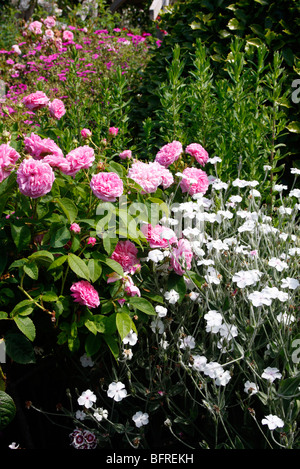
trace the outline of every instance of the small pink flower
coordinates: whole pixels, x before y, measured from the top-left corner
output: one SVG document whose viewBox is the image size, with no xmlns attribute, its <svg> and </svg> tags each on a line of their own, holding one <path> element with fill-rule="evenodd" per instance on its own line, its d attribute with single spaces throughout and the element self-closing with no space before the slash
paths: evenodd
<svg viewBox="0 0 300 469">
<path fill-rule="evenodd" d="M 100 305 L 100 301 L 98 293 L 92 285 L 88 281 L 84 280 L 80 280 L 72 285 L 70 289 L 73 293 L 70 295 L 74 297 L 74 301 L 80 303 L 78 304 L 84 305 L 90 308 L 95 308 Z"/>
<path fill-rule="evenodd" d="M 67 31 L 67 30 L 63 32 L 63 40 L 66 41 L 73 41 L 74 37 L 74 35 L 71 31 Z"/>
<path fill-rule="evenodd" d="M 44 92 L 40 91 L 37 91 L 37 92 L 29 94 L 28 96 L 24 97 L 22 101 L 24 104 L 29 110 L 34 111 L 40 109 L 44 107 L 49 104 L 49 99 Z"/>
<path fill-rule="evenodd" d="M 87 139 L 92 136 L 92 132 L 88 129 L 85 128 L 81 130 L 81 136 L 85 139 Z"/>
<path fill-rule="evenodd" d="M 81 230 L 80 226 L 76 223 L 72 223 L 70 226 L 70 230 L 75 233 L 80 233 L 81 231 Z"/>
<path fill-rule="evenodd" d="M 17 181 L 19 188 L 20 192 L 26 196 L 33 198 L 37 198 L 45 195 L 51 191 L 53 183 L 55 179 L 54 173 L 50 165 L 41 161 L 31 158 L 29 159 L 24 159 L 20 165 L 17 171 Z"/>
<path fill-rule="evenodd" d="M 94 151 L 90 146 L 85 145 L 77 148 L 71 151 L 67 154 L 66 159 L 69 165 L 69 170 L 63 173 L 71 176 L 75 176 L 78 171 L 82 169 L 87 169 L 92 166 L 95 159 Z"/>
<path fill-rule="evenodd" d="M 96 243 L 96 238 L 92 237 L 89 237 L 87 241 L 87 244 L 90 245 L 94 246 Z"/>
<path fill-rule="evenodd" d="M 19 55 L 23 54 L 22 53 L 21 49 L 20 49 L 19 45 L 16 44 L 12 46 L 12 50 L 15 51 L 13 52 Z"/>
<path fill-rule="evenodd" d="M 59 99 L 54 99 L 49 105 L 49 111 L 51 116 L 57 119 L 61 119 L 61 118 L 66 112 L 66 110 L 63 102 Z"/>
<path fill-rule="evenodd" d="M 184 169 L 183 173 L 183 177 L 180 183 L 181 188 L 183 193 L 187 192 L 188 194 L 193 195 L 197 193 L 201 193 L 205 194 L 209 186 L 209 182 L 208 177 L 206 173 L 200 169 L 194 167 L 188 168 L 190 167 Z"/>
<path fill-rule="evenodd" d="M 124 286 L 124 291 L 130 296 L 136 296 L 140 297 L 141 295 L 139 288 L 136 286 L 134 284 L 133 280 L 129 277 L 127 275 Z"/>
<path fill-rule="evenodd" d="M 109 134 L 115 136 L 118 134 L 119 129 L 115 127 L 110 127 L 109 130 Z"/>
<path fill-rule="evenodd" d="M 45 38 L 48 39 L 54 39 L 54 33 L 51 29 L 47 29 L 45 32 Z"/>
<path fill-rule="evenodd" d="M 119 156 L 120 158 L 125 160 L 126 159 L 130 159 L 132 158 L 132 154 L 131 150 L 125 150 L 119 154 Z"/>
<path fill-rule="evenodd" d="M 156 225 L 154 228 L 151 224 L 141 226 L 142 232 L 148 241 L 151 248 L 166 248 L 175 243 L 177 243 L 177 239 L 176 235 L 172 229 L 160 225 Z"/>
<path fill-rule="evenodd" d="M 44 24 L 47 28 L 51 28 L 55 26 L 56 25 L 56 21 L 54 17 L 50 16 L 49 16 L 44 20 Z"/>
<path fill-rule="evenodd" d="M 180 156 L 183 150 L 182 145 L 181 143 L 177 141 L 173 141 L 173 142 L 167 144 L 162 147 L 158 152 L 156 156 L 155 161 L 162 165 L 163 166 L 167 167 L 176 161 Z"/>
<path fill-rule="evenodd" d="M 186 270 L 191 270 L 191 262 L 193 257 L 193 253 L 189 241 L 185 239 L 179 239 L 177 247 L 173 248 L 171 255 L 171 259 L 170 264 L 171 268 L 179 275 L 183 275 Z"/>
<path fill-rule="evenodd" d="M 119 263 L 122 267 L 125 273 L 134 274 L 141 266 L 139 260 L 137 256 L 138 250 L 134 244 L 131 241 L 128 240 L 124 241 L 119 241 L 116 246 L 114 251 L 111 256 L 112 259 Z"/>
<path fill-rule="evenodd" d="M 28 29 L 35 34 L 42 34 L 42 26 L 43 26 L 41 22 L 37 21 L 32 21 L 34 22 L 30 23 Z"/>
<path fill-rule="evenodd" d="M 1 182 L 10 175 L 11 172 L 16 162 L 20 157 L 19 153 L 12 147 L 10 145 L 6 144 L 1 144 L 0 147 L 0 182 Z"/>
<path fill-rule="evenodd" d="M 113 202 L 117 200 L 115 199 L 123 194 L 123 182 L 117 174 L 113 172 L 101 172 L 94 175 L 93 176 L 90 182 L 90 186 L 95 196 L 100 199 L 107 202 Z"/>
<path fill-rule="evenodd" d="M 203 166 L 205 165 L 209 158 L 208 152 L 199 144 L 195 143 L 192 143 L 187 146 L 185 150 L 186 153 L 194 157 L 197 162 Z"/>
</svg>

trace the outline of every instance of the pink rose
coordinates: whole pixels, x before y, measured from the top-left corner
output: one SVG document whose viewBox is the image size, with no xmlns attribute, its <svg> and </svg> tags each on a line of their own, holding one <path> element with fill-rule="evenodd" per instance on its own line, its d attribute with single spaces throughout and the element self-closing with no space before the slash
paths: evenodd
<svg viewBox="0 0 300 469">
<path fill-rule="evenodd" d="M 119 154 L 119 156 L 120 158 L 125 160 L 126 159 L 130 159 L 132 158 L 132 154 L 131 150 L 125 150 Z"/>
<path fill-rule="evenodd" d="M 17 181 L 19 188 L 20 192 L 26 196 L 33 198 L 37 198 L 45 195 L 51 191 L 53 183 L 55 179 L 55 175 L 50 165 L 41 161 L 31 158 L 29 159 L 24 159 L 20 165 L 17 171 Z"/>
<path fill-rule="evenodd" d="M 30 23 L 28 29 L 35 34 L 42 34 L 42 26 L 43 26 L 41 22 L 37 21 L 32 21 L 34 22 Z"/>
<path fill-rule="evenodd" d="M 162 165 L 166 167 L 170 165 L 179 158 L 183 150 L 182 145 L 179 141 L 174 141 L 170 143 L 163 146 L 158 152 L 156 156 L 155 161 Z"/>
<path fill-rule="evenodd" d="M 85 128 L 81 130 L 81 136 L 85 139 L 87 139 L 92 136 L 92 132 L 88 129 Z"/>
<path fill-rule="evenodd" d="M 132 164 L 128 171 L 128 178 L 132 179 L 143 188 L 142 193 L 154 193 L 161 184 L 164 189 L 170 186 L 174 181 L 172 173 L 166 168 L 156 162 L 146 163 L 139 161 Z"/>
<path fill-rule="evenodd" d="M 67 154 L 66 159 L 69 165 L 69 169 L 67 171 L 63 171 L 64 173 L 71 176 L 75 176 L 78 171 L 82 169 L 87 169 L 92 166 L 95 159 L 94 150 L 90 147 L 86 145 L 74 149 Z"/>
<path fill-rule="evenodd" d="M 51 29 L 47 29 L 45 32 L 45 34 L 44 38 L 47 39 L 54 39 L 54 33 Z"/>
<path fill-rule="evenodd" d="M 51 116 L 57 119 L 60 119 L 66 112 L 66 110 L 63 102 L 59 99 L 55 99 L 50 103 L 49 104 L 49 111 Z"/>
<path fill-rule="evenodd" d="M 66 41 L 73 41 L 74 37 L 74 35 L 71 31 L 67 31 L 67 30 L 63 32 L 63 40 Z"/>
<path fill-rule="evenodd" d="M 30 137 L 25 137 L 24 140 L 25 152 L 31 155 L 35 159 L 39 160 L 43 158 L 48 155 L 52 155 L 63 158 L 63 154 L 61 149 L 58 146 L 52 139 L 48 138 L 44 139 L 35 133 L 31 133 Z"/>
<path fill-rule="evenodd" d="M 116 246 L 114 251 L 111 256 L 112 259 L 119 263 L 122 267 L 125 273 L 134 274 L 141 266 L 138 258 L 137 257 L 138 250 L 134 244 L 131 241 L 128 240 L 124 241 L 119 241 Z"/>
<path fill-rule="evenodd" d="M 44 157 L 43 160 L 44 163 L 48 163 L 52 168 L 56 168 L 60 170 L 61 172 L 65 174 L 69 169 L 69 164 L 62 154 L 61 156 L 59 155 L 52 154 Z"/>
<path fill-rule="evenodd" d="M 141 226 L 142 232 L 148 241 L 151 248 L 167 248 L 171 245 L 177 242 L 177 237 L 173 230 L 169 228 L 160 225 L 156 225 L 154 228 L 151 224 Z"/>
<path fill-rule="evenodd" d="M 171 256 L 170 265 L 173 270 L 179 275 L 183 275 L 186 270 L 191 270 L 191 262 L 193 257 L 193 253 L 189 241 L 185 239 L 180 239 L 178 242 L 178 246 L 172 249 Z"/>
<path fill-rule="evenodd" d="M 93 237 L 89 237 L 87 241 L 87 244 L 93 246 L 96 244 L 96 238 Z"/>
<path fill-rule="evenodd" d="M 78 304 L 84 305 L 90 308 L 95 308 L 100 305 L 100 301 L 98 293 L 95 289 L 89 282 L 84 280 L 80 280 L 72 285 L 70 289 L 73 293 L 70 295 L 74 297 L 74 301 L 80 303 Z"/>
<path fill-rule="evenodd" d="M 70 230 L 75 233 L 77 234 L 81 232 L 81 230 L 80 226 L 76 223 L 72 223 L 70 226 Z"/>
<path fill-rule="evenodd" d="M 32 111 L 34 111 L 40 109 L 44 107 L 49 104 L 49 99 L 46 95 L 46 94 L 41 91 L 37 91 L 37 92 L 31 94 L 25 97 L 24 97 L 22 101 L 27 108 Z"/>
<path fill-rule="evenodd" d="M 44 20 L 44 24 L 47 28 L 51 28 L 55 26 L 56 25 L 56 21 L 54 17 L 50 16 L 49 16 Z"/>
<path fill-rule="evenodd" d="M 206 173 L 200 169 L 194 167 L 190 168 L 189 167 L 183 170 L 183 177 L 180 183 L 181 188 L 183 193 L 187 192 L 188 194 L 193 195 L 197 193 L 206 193 L 209 186 L 209 182 L 208 177 Z"/>
<path fill-rule="evenodd" d="M 124 291 L 130 296 L 136 296 L 141 297 L 141 294 L 139 289 L 136 285 L 135 287 L 133 280 L 129 277 L 127 276 L 125 280 L 124 287 Z"/>
<path fill-rule="evenodd" d="M 205 165 L 209 158 L 208 152 L 199 144 L 195 143 L 192 143 L 187 146 L 185 150 L 186 153 L 194 157 L 198 163 L 202 165 L 203 166 Z"/>
<path fill-rule="evenodd" d="M 109 134 L 115 136 L 118 134 L 119 129 L 115 127 L 110 127 L 109 130 Z"/>
<path fill-rule="evenodd" d="M 1 182 L 10 175 L 11 172 L 16 162 L 20 157 L 19 153 L 13 148 L 10 145 L 6 144 L 1 144 L 0 147 L 0 182 Z"/>
<path fill-rule="evenodd" d="M 93 176 L 90 183 L 90 186 L 95 196 L 103 201 L 112 202 L 116 201 L 116 198 L 119 197 L 123 194 L 123 182 L 117 174 L 113 172 L 101 172 L 94 175 Z"/>
</svg>

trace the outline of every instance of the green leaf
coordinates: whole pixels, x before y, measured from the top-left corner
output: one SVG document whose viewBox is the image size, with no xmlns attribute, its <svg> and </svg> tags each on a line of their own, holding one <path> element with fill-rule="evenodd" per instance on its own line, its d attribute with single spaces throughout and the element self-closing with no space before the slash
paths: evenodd
<svg viewBox="0 0 300 469">
<path fill-rule="evenodd" d="M 100 277 L 102 273 L 102 267 L 98 260 L 94 259 L 89 259 L 88 264 L 89 275 L 91 280 L 93 283 L 97 281 Z"/>
<path fill-rule="evenodd" d="M 294 133 L 300 133 L 300 123 L 295 121 L 291 122 L 290 123 L 286 128 L 291 132 Z"/>
<path fill-rule="evenodd" d="M 67 198 L 57 198 L 56 201 L 63 211 L 67 217 L 70 224 L 71 224 L 76 220 L 78 212 L 77 208 L 73 201 Z"/>
<path fill-rule="evenodd" d="M 33 321 L 28 317 L 18 316 L 16 316 L 13 318 L 17 326 L 22 333 L 32 342 L 35 338 L 36 334 L 36 330 Z"/>
<path fill-rule="evenodd" d="M 39 275 L 39 270 L 37 264 L 34 262 L 27 262 L 29 263 L 25 264 L 23 268 L 25 273 L 31 278 L 34 280 L 37 280 Z"/>
<path fill-rule="evenodd" d="M 0 393 L 0 430 L 3 430 L 14 418 L 16 414 L 16 407 L 14 402 L 10 395 L 9 395 L 5 392 L 1 390 Z"/>
<path fill-rule="evenodd" d="M 19 252 L 25 248 L 27 247 L 31 240 L 31 232 L 28 226 L 23 223 L 18 223 L 15 220 L 14 224 L 11 224 L 11 234 L 18 251 Z"/>
<path fill-rule="evenodd" d="M 259 38 L 248 38 L 246 42 L 251 45 L 255 46 L 256 47 L 260 47 L 264 44 L 263 43 Z"/>
<path fill-rule="evenodd" d="M 181 303 L 185 296 L 186 292 L 186 285 L 183 276 L 178 275 L 172 272 L 169 276 L 167 284 L 167 288 L 169 291 L 173 289 L 179 294 L 179 298 L 178 303 Z"/>
<path fill-rule="evenodd" d="M 48 268 L 48 270 L 53 270 L 59 267 L 68 259 L 68 255 L 63 255 L 54 260 Z"/>
<path fill-rule="evenodd" d="M 124 167 L 120 164 L 114 161 L 111 161 L 108 167 L 109 170 L 118 174 L 120 178 L 124 177 L 125 173 Z"/>
<path fill-rule="evenodd" d="M 118 262 L 114 260 L 109 258 L 105 258 L 104 260 L 99 259 L 115 272 L 123 277 L 124 275 L 124 271 L 122 267 Z"/>
<path fill-rule="evenodd" d="M 85 344 L 85 350 L 88 356 L 92 356 L 98 352 L 101 346 L 102 342 L 101 338 L 99 335 L 89 334 L 86 339 Z"/>
<path fill-rule="evenodd" d="M 79 277 L 89 281 L 90 279 L 89 269 L 85 262 L 79 257 L 73 253 L 69 253 L 71 254 L 68 254 L 68 263 L 71 270 Z"/>
<path fill-rule="evenodd" d="M 13 316 L 20 315 L 24 316 L 31 314 L 34 309 L 33 300 L 31 300 L 27 299 L 29 300 L 24 300 L 18 303 L 13 309 L 10 314 L 12 318 Z"/>
<path fill-rule="evenodd" d="M 51 237 L 50 241 L 50 245 L 53 247 L 57 248 L 65 246 L 71 238 L 71 234 L 69 229 L 65 226 L 63 226 L 54 232 Z"/>
<path fill-rule="evenodd" d="M 227 27 L 231 30 L 236 30 L 241 29 L 241 27 L 239 21 L 235 18 L 233 18 L 228 22 Z"/>
<path fill-rule="evenodd" d="M 128 335 L 133 328 L 133 322 L 131 318 L 128 314 L 123 312 L 120 312 L 116 314 L 116 321 L 117 329 L 122 340 Z"/>
<path fill-rule="evenodd" d="M 85 325 L 90 332 L 92 332 L 92 334 L 96 335 L 98 331 L 97 332 L 97 328 L 95 322 L 93 320 L 87 319 L 84 324 L 85 324 Z"/>
<path fill-rule="evenodd" d="M 54 257 L 53 254 L 47 251 L 43 250 L 39 251 L 38 251 L 29 256 L 28 259 L 34 261 L 38 264 L 46 265 L 47 266 L 53 262 L 54 261 Z"/>
<path fill-rule="evenodd" d="M 5 336 L 6 352 L 9 357 L 15 362 L 21 364 L 28 364 L 36 362 L 35 355 L 32 343 L 22 334 L 13 332 L 10 332 Z"/>
<path fill-rule="evenodd" d="M 110 350 L 112 354 L 115 358 L 118 358 L 119 354 L 119 348 L 117 340 L 115 337 L 108 335 L 105 334 L 103 337 Z"/>
<path fill-rule="evenodd" d="M 156 317 L 156 313 L 155 310 L 153 306 L 149 301 L 144 298 L 143 298 L 135 296 L 134 297 L 130 297 L 128 301 L 134 308 L 148 315 L 155 315 Z"/>
<path fill-rule="evenodd" d="M 298 396 L 300 396 L 299 388 L 300 384 L 300 373 L 299 375 L 285 379 L 280 381 L 277 393 L 279 396 L 285 399 L 293 399 Z"/>
<path fill-rule="evenodd" d="M 0 311 L 0 320 L 3 319 L 7 319 L 8 317 L 8 313 L 3 311 Z"/>
</svg>

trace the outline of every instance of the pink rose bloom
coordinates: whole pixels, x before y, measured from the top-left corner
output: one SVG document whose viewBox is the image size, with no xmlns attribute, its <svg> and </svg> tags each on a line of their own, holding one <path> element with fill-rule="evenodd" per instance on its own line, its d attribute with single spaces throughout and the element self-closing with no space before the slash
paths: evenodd
<svg viewBox="0 0 300 469">
<path fill-rule="evenodd" d="M 209 158 L 208 152 L 199 144 L 195 143 L 192 143 L 186 147 L 185 152 L 195 158 L 197 162 L 203 166 L 205 165 Z"/>
<path fill-rule="evenodd" d="M 119 129 L 115 127 L 110 127 L 109 130 L 109 134 L 115 136 L 118 134 Z"/>
<path fill-rule="evenodd" d="M 74 301 L 82 305 L 84 305 L 90 308 L 95 308 L 100 305 L 100 301 L 98 293 L 95 289 L 89 282 L 84 280 L 80 280 L 72 285 L 70 289 L 73 293 L 70 295 L 74 297 Z"/>
<path fill-rule="evenodd" d="M 71 31 L 67 31 L 67 30 L 63 32 L 63 40 L 66 41 L 73 41 L 74 37 L 74 35 Z"/>
<path fill-rule="evenodd" d="M 49 104 L 49 99 L 46 95 L 46 94 L 41 91 L 37 91 L 37 92 L 31 94 L 25 97 L 24 97 L 22 101 L 27 108 L 32 111 L 34 111 L 40 109 L 44 107 Z"/>
<path fill-rule="evenodd" d="M 65 174 L 69 169 L 69 164 L 65 157 L 63 156 L 52 154 L 44 157 L 43 160 L 44 163 L 48 163 L 51 167 L 55 169 L 56 168 Z"/>
<path fill-rule="evenodd" d="M 125 292 L 130 296 L 139 296 L 140 298 L 141 294 L 139 288 L 135 286 L 133 280 L 129 277 L 127 276 L 125 281 L 124 288 Z"/>
<path fill-rule="evenodd" d="M 45 195 L 51 191 L 52 187 L 55 177 L 54 173 L 50 165 L 41 161 L 31 158 L 29 159 L 24 159 L 20 165 L 17 171 L 17 181 L 19 188 L 20 192 L 24 195 L 33 198 L 37 198 Z"/>
<path fill-rule="evenodd" d="M 117 197 L 120 197 L 123 193 L 123 182 L 117 174 L 113 172 L 101 172 L 94 175 L 93 176 L 90 183 L 90 186 L 95 196 L 100 199 L 107 202 L 115 202 Z"/>
<path fill-rule="evenodd" d="M 186 270 L 191 270 L 191 265 L 193 254 L 189 241 L 185 239 L 180 239 L 178 242 L 178 246 L 173 249 L 171 255 L 170 265 L 173 270 L 179 275 L 183 275 Z"/>
<path fill-rule="evenodd" d="M 137 257 L 138 250 L 134 244 L 131 241 L 128 240 L 124 241 L 119 241 L 116 246 L 114 251 L 111 256 L 112 259 L 119 263 L 122 267 L 125 273 L 134 274 L 141 266 L 138 258 Z"/>
<path fill-rule="evenodd" d="M 35 159 L 39 160 L 43 158 L 48 155 L 52 155 L 63 158 L 63 154 L 61 149 L 58 146 L 52 139 L 48 138 L 43 139 L 35 133 L 31 133 L 30 137 L 25 137 L 24 140 L 25 152 L 31 155 Z"/>
<path fill-rule="evenodd" d="M 75 233 L 77 233 L 77 234 L 81 232 L 81 230 L 80 226 L 76 223 L 72 223 L 70 226 L 70 230 Z"/>
<path fill-rule="evenodd" d="M 131 150 L 125 150 L 119 154 L 119 156 L 120 158 L 125 160 L 126 159 L 130 159 L 132 158 L 132 154 Z"/>
<path fill-rule="evenodd" d="M 42 26 L 43 26 L 41 22 L 37 21 L 32 21 L 34 22 L 30 23 L 28 29 L 35 34 L 42 34 Z"/>
<path fill-rule="evenodd" d="M 193 195 L 197 193 L 206 193 L 209 186 L 209 181 L 208 177 L 206 173 L 200 169 L 193 167 L 189 168 L 189 167 L 183 170 L 183 177 L 180 183 L 181 188 L 183 193 L 187 192 L 188 194 Z"/>
<path fill-rule="evenodd" d="M 54 33 L 51 29 L 47 29 L 45 32 L 45 34 L 44 38 L 49 39 L 53 39 L 54 37 Z"/>
<path fill-rule="evenodd" d="M 90 245 L 94 246 L 96 243 L 96 238 L 92 237 L 89 237 L 87 241 L 87 244 Z"/>
<path fill-rule="evenodd" d="M 90 147 L 86 145 L 77 148 L 71 151 L 67 154 L 66 159 L 69 165 L 69 170 L 63 173 L 71 176 L 75 176 L 78 171 L 82 169 L 87 169 L 92 166 L 95 159 L 94 150 Z"/>
<path fill-rule="evenodd" d="M 88 129 L 85 128 L 81 130 L 81 136 L 86 139 L 92 136 L 92 132 Z"/>
<path fill-rule="evenodd" d="M 154 227 L 150 224 L 141 226 L 142 232 L 148 241 L 151 248 L 168 248 L 171 244 L 177 243 L 177 239 L 176 235 L 173 230 L 169 228 L 159 225 L 159 224 Z"/>
<path fill-rule="evenodd" d="M 164 189 L 170 186 L 174 181 L 172 173 L 166 168 L 156 162 L 145 163 L 140 161 L 133 163 L 131 167 L 129 168 L 127 176 L 132 179 L 143 188 L 142 194 L 149 193 L 154 193 L 161 184 Z"/>
<path fill-rule="evenodd" d="M 12 171 L 13 167 L 20 156 L 18 152 L 8 144 L 1 144 L 0 147 L 0 182 L 1 182 L 10 175 L 11 171 Z"/>
<path fill-rule="evenodd" d="M 177 141 L 173 141 L 173 142 L 167 144 L 162 147 L 158 152 L 156 156 L 155 161 L 162 165 L 166 167 L 170 165 L 179 158 L 183 150 L 182 145 L 181 143 Z"/>
<path fill-rule="evenodd" d="M 63 102 L 59 99 L 55 99 L 50 103 L 49 104 L 49 111 L 51 116 L 57 119 L 60 119 L 66 112 L 66 110 Z"/>
<path fill-rule="evenodd" d="M 44 20 L 44 24 L 47 28 L 51 28 L 55 26 L 56 25 L 56 21 L 54 17 L 50 16 L 49 16 Z"/>
</svg>

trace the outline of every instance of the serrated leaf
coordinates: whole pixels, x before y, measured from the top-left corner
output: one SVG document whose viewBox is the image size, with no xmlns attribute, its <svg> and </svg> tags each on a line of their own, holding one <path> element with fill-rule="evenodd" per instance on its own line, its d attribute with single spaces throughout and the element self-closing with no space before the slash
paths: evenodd
<svg viewBox="0 0 300 469">
<path fill-rule="evenodd" d="M 143 298 L 135 296 L 130 298 L 129 298 L 128 302 L 136 309 L 148 315 L 155 315 L 156 317 L 156 313 L 155 310 L 153 306 L 149 301 L 144 298 Z"/>
<path fill-rule="evenodd" d="M 35 263 L 40 263 L 44 265 L 47 265 L 53 262 L 54 261 L 54 257 L 53 254 L 47 251 L 43 250 L 42 250 L 34 253 L 29 256 L 28 259 L 37 262 Z"/>
<path fill-rule="evenodd" d="M 27 364 L 36 362 L 34 351 L 32 343 L 22 334 L 13 332 L 10 332 L 5 336 L 6 352 L 9 357 L 15 362 L 21 364 Z"/>
<path fill-rule="evenodd" d="M 53 270 L 59 267 L 66 261 L 68 257 L 67 255 L 64 255 L 59 257 L 52 262 L 48 268 L 48 270 Z"/>
<path fill-rule="evenodd" d="M 123 312 L 120 312 L 116 314 L 116 321 L 117 329 L 119 333 L 121 340 L 123 340 L 130 332 L 133 328 L 132 324 L 132 320 L 128 314 Z"/>
<path fill-rule="evenodd" d="M 78 212 L 77 208 L 73 201 L 67 198 L 58 198 L 56 201 L 63 211 L 67 217 L 68 218 L 68 222 L 71 224 L 76 220 Z"/>
<path fill-rule="evenodd" d="M 37 280 L 39 275 L 39 270 L 37 265 L 35 262 L 31 261 L 31 262 L 26 263 L 23 268 L 25 273 L 31 278 L 34 280 Z"/>
<path fill-rule="evenodd" d="M 100 277 L 102 273 L 102 267 L 98 260 L 94 259 L 89 259 L 88 264 L 89 275 L 91 280 L 93 283 L 97 281 Z"/>
<path fill-rule="evenodd" d="M 35 338 L 36 334 L 36 330 L 33 321 L 28 316 L 22 317 L 24 316 L 16 316 L 13 318 L 17 326 L 22 333 L 32 342 Z"/>
<path fill-rule="evenodd" d="M 12 238 L 17 248 L 18 252 L 22 250 L 27 247 L 31 240 L 31 232 L 28 226 L 24 224 L 14 223 L 15 224 L 11 224 L 11 232 Z"/>
<path fill-rule="evenodd" d="M 71 254 L 68 254 L 68 263 L 71 270 L 79 277 L 84 279 L 88 281 L 90 280 L 90 276 L 88 267 L 84 261 L 79 257 L 73 253 L 69 253 Z"/>
</svg>

